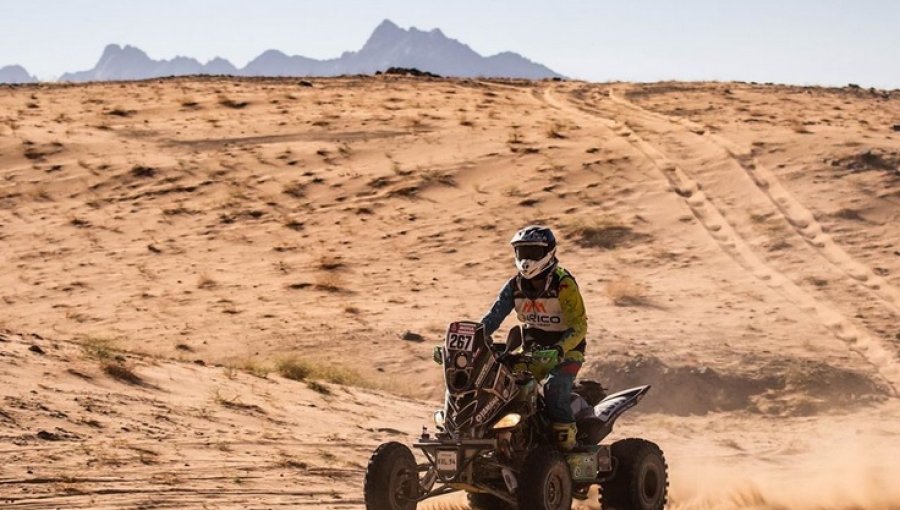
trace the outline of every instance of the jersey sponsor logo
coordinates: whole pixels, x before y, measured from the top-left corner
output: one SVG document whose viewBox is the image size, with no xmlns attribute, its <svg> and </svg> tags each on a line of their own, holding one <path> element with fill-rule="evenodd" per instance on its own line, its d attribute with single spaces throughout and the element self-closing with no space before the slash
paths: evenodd
<svg viewBox="0 0 900 510">
<path fill-rule="evenodd" d="M 525 322 L 537 324 L 560 324 L 562 319 L 558 316 L 552 315 L 542 315 L 535 313 L 530 313 L 523 316 Z"/>
<path fill-rule="evenodd" d="M 523 314 L 535 313 L 539 313 L 546 314 L 546 306 L 541 302 L 528 300 L 523 303 Z"/>
<path fill-rule="evenodd" d="M 548 313 L 546 303 L 542 301 L 532 300 L 524 300 L 521 305 L 521 321 L 535 325 L 554 325 L 562 323 L 562 318 L 559 313 Z"/>
</svg>

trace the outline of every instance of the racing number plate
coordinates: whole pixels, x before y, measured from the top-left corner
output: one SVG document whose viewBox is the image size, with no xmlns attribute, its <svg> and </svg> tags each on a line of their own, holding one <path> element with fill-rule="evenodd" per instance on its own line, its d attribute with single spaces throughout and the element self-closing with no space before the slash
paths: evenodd
<svg viewBox="0 0 900 510">
<path fill-rule="evenodd" d="M 455 473 L 458 468 L 458 452 L 454 450 L 438 450 L 436 456 L 436 462 L 438 470 L 442 472 L 450 472 Z"/>
<path fill-rule="evenodd" d="M 467 324 L 453 323 L 448 330 L 446 340 L 446 347 L 448 351 L 452 350 L 471 351 L 473 348 L 475 329 L 471 326 Z"/>
<path fill-rule="evenodd" d="M 473 346 L 474 335 L 462 333 L 449 333 L 447 340 L 447 350 L 454 350 L 471 351 Z"/>
</svg>

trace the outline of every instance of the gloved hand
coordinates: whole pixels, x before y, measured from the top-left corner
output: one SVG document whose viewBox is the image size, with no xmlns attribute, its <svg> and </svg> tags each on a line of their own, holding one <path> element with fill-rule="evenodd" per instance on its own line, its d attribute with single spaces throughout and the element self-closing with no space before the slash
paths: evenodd
<svg viewBox="0 0 900 510">
<path fill-rule="evenodd" d="M 433 348 L 433 359 L 435 363 L 439 365 L 443 363 L 443 346 L 438 345 Z"/>
<path fill-rule="evenodd" d="M 551 370 L 555 367 L 562 361 L 563 351 L 560 346 L 553 346 L 545 349 L 535 351 L 532 356 L 533 362 L 534 362 L 546 370 Z"/>
</svg>

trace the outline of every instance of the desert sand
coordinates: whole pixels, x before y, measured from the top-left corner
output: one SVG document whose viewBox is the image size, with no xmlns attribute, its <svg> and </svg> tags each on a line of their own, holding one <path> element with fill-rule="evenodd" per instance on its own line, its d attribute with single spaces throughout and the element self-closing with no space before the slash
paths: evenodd
<svg viewBox="0 0 900 510">
<path fill-rule="evenodd" d="M 184 78 L 118 84 L 0 86 L 0 500 L 5 508 L 359 508 L 365 459 L 381 440 L 410 441 L 429 421 L 443 388 L 430 354 L 448 321 L 479 318 L 514 268 L 507 240 L 518 227 L 537 221 L 556 228 L 562 264 L 577 276 L 590 318 L 588 360 L 581 374 L 614 388 L 653 383 L 649 397 L 621 420 L 614 436 L 643 435 L 662 445 L 672 472 L 670 508 L 900 508 L 900 362 L 900 92 L 733 83 L 610 83 L 449 80 L 382 76 L 306 80 Z M 295 360 L 312 373 L 290 379 L 285 360 Z M 453 508 L 460 500 L 449 497 L 428 506 Z"/>
</svg>

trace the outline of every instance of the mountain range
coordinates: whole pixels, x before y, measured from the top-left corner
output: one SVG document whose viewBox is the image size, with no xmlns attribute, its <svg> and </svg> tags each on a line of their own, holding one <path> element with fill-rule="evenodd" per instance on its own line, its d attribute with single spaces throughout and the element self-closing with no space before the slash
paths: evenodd
<svg viewBox="0 0 900 510">
<path fill-rule="evenodd" d="M 154 60 L 139 48 L 128 45 L 109 44 L 104 50 L 98 62 L 92 69 L 62 74 L 60 81 L 68 82 L 134 80 L 170 76 L 208 74 L 212 75 L 263 76 L 331 76 L 357 74 L 370 74 L 393 67 L 414 68 L 444 76 L 463 77 L 503 77 L 536 79 L 561 77 L 561 75 L 516 53 L 504 52 L 485 57 L 479 54 L 463 43 L 448 37 L 439 29 L 424 31 L 414 28 L 404 29 L 385 19 L 374 31 L 360 50 L 345 52 L 338 58 L 320 60 L 297 55 L 289 55 L 277 50 L 267 50 L 240 68 L 219 57 L 203 63 L 193 58 L 180 56 L 167 60 Z M 25 77 L 35 81 L 21 66 L 10 66 L 9 76 L 0 73 L 0 82 L 26 82 Z"/>
<path fill-rule="evenodd" d="M 32 83 L 37 82 L 37 79 L 29 74 L 25 68 L 19 65 L 10 65 L 8 66 L 0 67 L 0 83 L 20 84 L 23 83 Z"/>
</svg>

